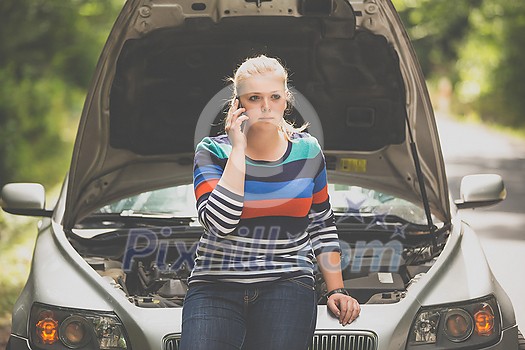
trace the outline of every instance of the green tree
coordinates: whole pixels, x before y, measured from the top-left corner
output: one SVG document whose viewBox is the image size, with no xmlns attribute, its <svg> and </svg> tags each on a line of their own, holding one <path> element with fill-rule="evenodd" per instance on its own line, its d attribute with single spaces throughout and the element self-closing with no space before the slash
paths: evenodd
<svg viewBox="0 0 525 350">
<path fill-rule="evenodd" d="M 479 34 L 474 31 L 472 33 L 473 40 L 479 41 L 484 40 L 483 48 L 489 50 L 491 59 L 479 64 L 480 70 L 485 71 L 489 82 L 480 92 L 476 104 L 483 119 L 514 127 L 525 127 L 525 64 L 525 10 L 525 5 L 522 0 L 506 0 L 491 4 L 486 0 L 483 15 L 484 23 L 479 24 L 488 27 L 486 35 L 480 38 Z"/>
<path fill-rule="evenodd" d="M 0 186 L 10 181 L 33 181 L 40 182 L 49 187 L 55 185 L 66 173 L 77 123 L 86 91 L 104 42 L 124 0 L 0 0 L 0 101 Z M 8 321 L 13 305 L 27 277 L 36 228 L 34 219 L 29 220 L 19 217 L 4 217 L 4 213 L 0 211 L 0 264 L 6 269 L 0 278 L 0 329 Z"/>
<path fill-rule="evenodd" d="M 123 1 L 93 0 L 1 0 L 0 13 L 3 19 L 0 25 L 0 186 L 10 181 L 36 181 L 53 186 L 64 174 L 67 169 L 75 127 L 82 105 L 82 101 L 104 41 Z"/>
<path fill-rule="evenodd" d="M 451 81 L 454 87 L 457 112 L 463 113 L 467 111 L 473 112 L 483 119 L 500 124 L 525 128 L 525 64 L 525 11 L 524 0 L 394 0 L 394 4 L 399 11 L 414 45 L 426 76 L 430 81 L 445 76 Z"/>
<path fill-rule="evenodd" d="M 468 19 L 473 9 L 479 8 L 483 0 L 392 0 L 398 11 L 416 50 L 420 63 L 425 74 L 429 76 L 437 74 L 454 74 L 453 65 L 458 58 L 458 51 L 470 29 Z"/>
</svg>

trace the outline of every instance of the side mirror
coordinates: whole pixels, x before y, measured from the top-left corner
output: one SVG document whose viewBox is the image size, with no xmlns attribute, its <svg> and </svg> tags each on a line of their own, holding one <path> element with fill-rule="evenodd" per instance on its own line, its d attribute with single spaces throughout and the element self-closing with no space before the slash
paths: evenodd
<svg viewBox="0 0 525 350">
<path fill-rule="evenodd" d="M 496 174 L 477 174 L 463 177 L 460 186 L 460 199 L 455 201 L 458 209 L 473 208 L 492 205 L 498 203 L 506 198 L 506 190 L 501 176 Z"/>
<path fill-rule="evenodd" d="M 10 214 L 30 216 L 44 216 L 49 217 L 52 215 L 52 211 L 45 209 L 45 189 L 41 184 L 33 183 L 11 183 L 5 185 L 2 189 L 0 197 L 0 201 L 2 209 Z"/>
</svg>

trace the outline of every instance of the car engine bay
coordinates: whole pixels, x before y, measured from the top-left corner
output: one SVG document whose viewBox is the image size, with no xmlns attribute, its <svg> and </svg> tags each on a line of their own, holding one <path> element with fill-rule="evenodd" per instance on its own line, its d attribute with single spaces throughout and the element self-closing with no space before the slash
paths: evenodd
<svg viewBox="0 0 525 350">
<path fill-rule="evenodd" d="M 168 237 L 166 228 L 115 230 L 89 238 L 82 238 L 82 229 L 74 229 L 69 235 L 70 242 L 89 265 L 104 279 L 125 294 L 129 301 L 139 307 L 148 308 L 162 308 L 181 307 L 188 289 L 187 279 L 190 275 L 195 252 L 203 228 L 185 226 L 170 229 Z M 342 250 L 341 259 L 342 273 L 345 287 L 351 295 L 362 304 L 381 304 L 398 302 L 406 295 L 408 286 L 429 270 L 442 249 L 448 235 L 446 227 L 442 228 L 437 236 L 437 243 L 428 233 L 408 234 L 394 238 L 393 231 L 387 234 L 384 227 L 365 230 L 344 228 L 339 228 L 339 237 Z M 326 304 L 326 286 L 315 261 L 315 285 L 319 298 L 319 304 Z"/>
</svg>

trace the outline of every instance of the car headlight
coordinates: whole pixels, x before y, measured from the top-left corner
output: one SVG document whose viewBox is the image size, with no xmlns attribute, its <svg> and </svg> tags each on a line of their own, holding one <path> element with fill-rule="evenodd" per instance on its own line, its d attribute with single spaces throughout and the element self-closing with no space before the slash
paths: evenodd
<svg viewBox="0 0 525 350">
<path fill-rule="evenodd" d="M 70 309 L 35 303 L 32 308 L 30 318 L 30 341 L 34 349 L 48 350 L 93 349 L 127 350 L 131 349 L 128 342 L 124 327 L 118 317 L 114 313 L 97 312 L 85 310 Z"/>
<path fill-rule="evenodd" d="M 466 302 L 421 308 L 413 321 L 406 349 L 416 349 L 420 350 L 431 349 L 478 348 L 489 346 L 499 341 L 501 334 L 501 319 L 496 299 L 492 296 Z"/>
</svg>

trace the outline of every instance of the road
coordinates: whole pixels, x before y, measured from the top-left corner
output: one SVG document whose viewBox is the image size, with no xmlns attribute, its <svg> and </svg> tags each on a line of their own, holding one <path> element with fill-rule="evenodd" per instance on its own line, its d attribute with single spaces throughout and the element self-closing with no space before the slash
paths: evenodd
<svg viewBox="0 0 525 350">
<path fill-rule="evenodd" d="M 477 232 L 492 270 L 497 279 L 512 299 L 520 329 L 525 332 L 525 300 L 523 292 L 525 288 L 525 153 L 525 140 L 513 137 L 490 129 L 485 126 L 473 123 L 454 121 L 444 115 L 438 115 L 437 119 L 450 189 L 454 198 L 459 198 L 459 187 L 462 176 L 477 173 L 496 173 L 502 175 L 507 191 L 507 197 L 503 202 L 488 208 L 461 210 L 458 214 Z"/>
</svg>

